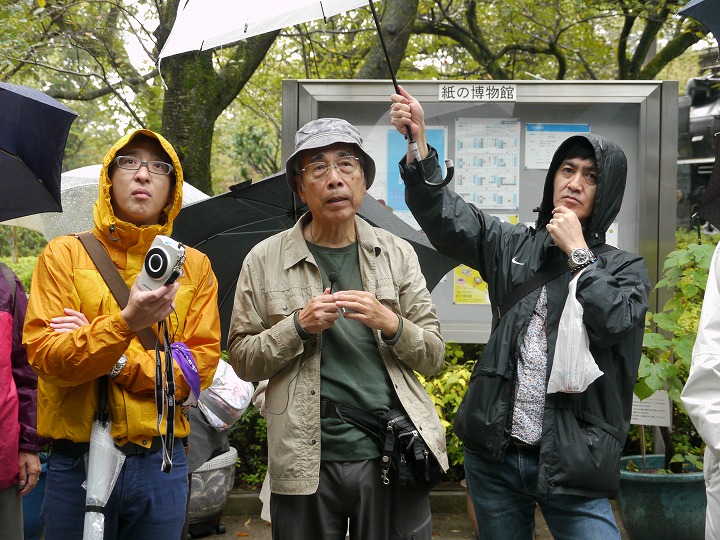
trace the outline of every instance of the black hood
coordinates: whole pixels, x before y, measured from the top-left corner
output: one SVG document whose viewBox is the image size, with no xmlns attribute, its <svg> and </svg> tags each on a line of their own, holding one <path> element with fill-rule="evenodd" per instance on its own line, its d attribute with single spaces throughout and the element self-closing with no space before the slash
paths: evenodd
<svg viewBox="0 0 720 540">
<path fill-rule="evenodd" d="M 591 133 L 569 137 L 557 149 L 552 159 L 546 178 L 543 195 L 537 222 L 537 230 L 544 228 L 552 217 L 554 182 L 555 173 L 561 164 L 561 160 L 566 157 L 567 147 L 580 139 L 584 139 L 590 142 L 594 150 L 598 171 L 598 180 L 594 207 L 590 222 L 584 233 L 589 245 L 596 245 L 605 241 L 605 233 L 616 217 L 621 207 L 626 182 L 627 170 L 627 162 L 625 154 L 618 145 L 600 136 Z"/>
</svg>

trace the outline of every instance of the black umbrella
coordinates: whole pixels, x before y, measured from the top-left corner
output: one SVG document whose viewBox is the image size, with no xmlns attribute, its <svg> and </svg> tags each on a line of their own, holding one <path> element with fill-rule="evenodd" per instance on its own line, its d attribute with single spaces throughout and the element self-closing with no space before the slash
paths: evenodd
<svg viewBox="0 0 720 540">
<path fill-rule="evenodd" d="M 43 93 L 29 87 L 0 82 L 0 189 L 2 193 L 0 200 L 0 221 L 42 212 L 62 212 L 60 189 L 62 160 L 69 130 L 77 114 L 69 108 Z"/>
<path fill-rule="evenodd" d="M 711 175 L 702 197 L 698 213 L 701 218 L 713 225 L 716 229 L 720 229 L 720 133 L 715 135 L 716 155 Z"/>
<path fill-rule="evenodd" d="M 174 222 L 172 238 L 205 253 L 209 257 L 218 281 L 218 295 L 222 332 L 222 347 L 226 347 L 227 336 L 232 309 L 236 284 L 243 261 L 249 250 L 262 240 L 276 233 L 290 228 L 307 209 L 298 196 L 289 190 L 284 171 L 255 183 L 247 182 L 234 187 L 228 192 L 183 208 Z M 428 287 L 431 291 L 442 277 L 459 263 L 437 252 L 431 245 L 423 233 L 417 231 L 393 214 L 373 197 L 367 194 L 358 213 L 371 224 L 389 231 L 409 241 L 417 253 Z"/>
<path fill-rule="evenodd" d="M 678 13 L 682 15 L 689 16 L 695 19 L 704 25 L 713 35 L 716 41 L 720 41 L 720 1 L 716 0 L 690 0 Z"/>
</svg>

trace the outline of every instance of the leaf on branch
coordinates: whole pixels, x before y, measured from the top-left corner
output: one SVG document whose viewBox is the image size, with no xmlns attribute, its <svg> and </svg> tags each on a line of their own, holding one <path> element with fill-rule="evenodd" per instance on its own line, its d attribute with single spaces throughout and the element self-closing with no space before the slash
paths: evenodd
<svg viewBox="0 0 720 540">
<path fill-rule="evenodd" d="M 645 333 L 643 337 L 643 347 L 653 350 L 667 350 L 671 344 L 670 340 L 669 340 L 660 334 L 652 332 L 653 333 Z M 659 322 L 657 326 L 660 326 Z M 656 317 L 657 320 L 657 314 Z"/>
</svg>

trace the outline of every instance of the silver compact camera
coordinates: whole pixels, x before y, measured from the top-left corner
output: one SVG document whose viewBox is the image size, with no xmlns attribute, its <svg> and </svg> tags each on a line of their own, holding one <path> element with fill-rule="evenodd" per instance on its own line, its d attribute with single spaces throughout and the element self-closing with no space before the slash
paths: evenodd
<svg viewBox="0 0 720 540">
<path fill-rule="evenodd" d="M 147 291 L 155 290 L 163 285 L 172 283 L 183 274 L 182 266 L 185 260 L 185 249 L 183 245 L 169 237 L 161 235 L 157 235 L 146 255 L 138 280 L 138 284 L 141 289 Z"/>
</svg>

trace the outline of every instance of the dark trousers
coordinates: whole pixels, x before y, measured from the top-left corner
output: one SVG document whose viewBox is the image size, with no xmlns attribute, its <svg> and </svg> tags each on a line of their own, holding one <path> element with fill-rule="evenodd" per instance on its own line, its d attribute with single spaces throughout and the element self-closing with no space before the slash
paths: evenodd
<svg viewBox="0 0 720 540">
<path fill-rule="evenodd" d="M 428 492 L 421 492 L 398 486 L 394 480 L 388 486 L 381 483 L 381 471 L 379 459 L 354 462 L 321 462 L 318 491 L 311 495 L 287 495 L 271 494 L 270 505 L 273 540 L 344 540 L 349 526 L 350 540 L 367 540 L 404 539 L 431 540 L 432 524 Z"/>
</svg>

